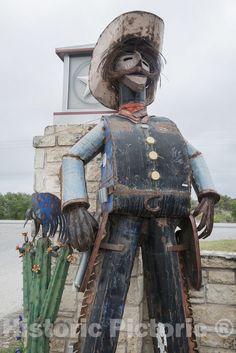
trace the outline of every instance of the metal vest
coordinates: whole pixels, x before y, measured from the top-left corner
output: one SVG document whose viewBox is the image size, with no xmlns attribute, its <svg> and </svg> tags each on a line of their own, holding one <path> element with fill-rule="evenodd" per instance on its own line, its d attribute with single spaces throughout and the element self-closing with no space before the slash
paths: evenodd
<svg viewBox="0 0 236 353">
<path fill-rule="evenodd" d="M 113 115 L 108 117 L 104 117 L 105 133 L 106 138 L 105 142 L 103 158 L 101 169 L 101 187 L 99 191 L 99 196 L 103 211 L 120 213 L 147 217 L 151 216 L 160 217 L 184 217 L 188 215 L 190 210 L 191 170 L 186 145 L 184 139 L 175 124 L 167 118 L 151 116 L 146 124 L 136 124 L 121 116 L 117 115 Z"/>
</svg>

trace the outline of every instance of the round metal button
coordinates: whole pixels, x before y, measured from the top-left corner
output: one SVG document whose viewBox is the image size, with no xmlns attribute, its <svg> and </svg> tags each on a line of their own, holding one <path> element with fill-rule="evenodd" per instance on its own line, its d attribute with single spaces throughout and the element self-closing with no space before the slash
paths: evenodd
<svg viewBox="0 0 236 353">
<path fill-rule="evenodd" d="M 153 171 L 151 174 L 151 179 L 154 180 L 159 180 L 160 176 L 159 172 L 157 171 Z"/>
<path fill-rule="evenodd" d="M 154 151 L 150 151 L 152 152 L 149 152 L 148 157 L 149 155 L 149 159 L 154 160 L 156 160 L 158 158 L 158 154 Z"/>
<path fill-rule="evenodd" d="M 151 145 L 155 143 L 155 139 L 152 137 L 150 136 L 146 138 L 146 142 Z"/>
</svg>

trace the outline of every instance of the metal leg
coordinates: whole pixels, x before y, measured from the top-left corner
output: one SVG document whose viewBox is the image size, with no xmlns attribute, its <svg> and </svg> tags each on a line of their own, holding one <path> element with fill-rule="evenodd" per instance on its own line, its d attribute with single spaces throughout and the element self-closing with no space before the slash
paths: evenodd
<svg viewBox="0 0 236 353">
<path fill-rule="evenodd" d="M 142 245 L 142 250 L 144 269 L 145 286 L 147 298 L 150 319 L 152 328 L 151 333 L 153 340 L 154 353 L 187 353 L 189 352 L 185 321 L 184 302 L 184 294 L 182 288 L 181 274 L 179 262 L 178 253 L 168 250 L 168 246 L 175 245 L 176 243 L 175 235 L 176 221 L 161 219 L 151 219 L 149 223 L 149 230 L 146 238 Z"/>
<path fill-rule="evenodd" d="M 104 250 L 103 263 L 102 262 L 100 273 L 97 279 L 98 282 L 89 317 L 87 320 L 87 334 L 79 351 L 83 353 L 114 353 L 116 349 L 119 333 L 119 322 L 123 315 L 124 307 L 130 281 L 130 277 L 137 248 L 142 221 L 134 217 L 115 215 L 110 215 L 108 223 L 108 243 L 117 244 L 124 244 L 125 248 L 122 252 L 108 250 Z"/>
</svg>

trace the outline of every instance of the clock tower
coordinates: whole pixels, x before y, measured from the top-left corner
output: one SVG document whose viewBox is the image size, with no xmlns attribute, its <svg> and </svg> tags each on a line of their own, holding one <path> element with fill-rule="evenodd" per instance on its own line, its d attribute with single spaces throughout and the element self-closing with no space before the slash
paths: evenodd
<svg viewBox="0 0 236 353">
<path fill-rule="evenodd" d="M 54 112 L 54 125 L 76 124 L 91 123 L 99 121 L 102 114 L 110 114 L 111 111 L 96 100 L 92 95 L 89 88 L 88 79 L 88 73 L 94 45 L 90 45 L 76 46 L 56 49 L 56 53 L 64 63 L 63 94 L 62 112 Z"/>
</svg>

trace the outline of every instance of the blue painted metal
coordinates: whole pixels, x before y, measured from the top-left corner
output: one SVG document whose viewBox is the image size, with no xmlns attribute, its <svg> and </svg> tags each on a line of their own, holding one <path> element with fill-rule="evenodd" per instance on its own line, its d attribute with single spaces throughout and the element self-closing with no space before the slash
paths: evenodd
<svg viewBox="0 0 236 353">
<path fill-rule="evenodd" d="M 73 202 L 88 203 L 87 191 L 85 178 L 84 163 L 82 160 L 69 156 L 65 156 L 63 159 L 62 166 L 63 179 L 62 184 L 62 203 L 63 209 L 67 205 L 73 203 Z"/>
<path fill-rule="evenodd" d="M 110 135 L 110 130 L 107 123 L 107 122 L 106 118 L 104 121 L 105 135 L 105 143 L 104 150 L 103 159 L 101 167 L 101 188 L 105 187 L 106 189 L 110 186 L 114 186 L 113 169 L 113 154 L 112 141 Z M 102 210 L 105 212 L 110 213 L 113 209 L 113 194 L 109 194 L 111 195 L 107 195 L 107 202 L 102 203 Z"/>
<path fill-rule="evenodd" d="M 125 300 L 129 286 L 129 281 L 138 244 L 140 237 L 142 222 L 142 218 L 136 219 L 130 216 L 110 215 L 107 227 L 107 231 L 108 243 L 115 244 L 124 244 L 124 251 L 110 251 L 104 257 L 101 267 L 101 271 L 97 278 L 97 289 L 94 298 L 93 308 L 89 317 L 87 317 L 87 327 L 90 327 L 90 324 L 98 323 L 102 326 L 101 335 L 96 336 L 87 334 L 84 339 L 84 343 L 83 352 L 102 352 L 104 353 L 115 352 L 118 335 L 118 329 L 114 326 L 114 322 L 121 320 L 125 305 Z M 83 303 L 82 310 L 86 310 L 87 305 Z M 110 335 L 113 330 L 114 334 Z"/>
<path fill-rule="evenodd" d="M 105 187 L 113 193 L 108 196 L 108 201 L 102 204 L 102 209 L 107 212 L 116 211 L 114 212 L 137 215 L 150 215 L 150 208 L 159 216 L 167 216 L 174 217 L 185 216 L 189 214 L 190 204 L 190 194 L 191 170 L 186 145 L 181 134 L 174 123 L 167 118 L 151 116 L 146 124 L 148 128 L 144 129 L 141 124 L 134 124 L 130 121 L 119 115 L 113 115 L 104 118 L 106 135 L 104 159 L 102 165 L 102 187 Z M 154 181 L 151 177 L 152 171 L 160 172 L 158 180 Z M 146 141 L 151 136 L 155 142 L 150 146 Z M 150 153 L 156 153 L 157 156 L 153 161 L 149 156 Z"/>
<path fill-rule="evenodd" d="M 86 183 L 85 178 L 85 172 L 84 165 L 97 155 L 102 149 L 105 136 L 103 120 L 98 125 L 87 134 L 78 141 L 63 158 L 62 165 L 62 173 L 63 177 L 62 184 L 62 206 L 63 208 L 69 204 L 78 203 L 88 204 L 88 199 Z"/>
<path fill-rule="evenodd" d="M 94 157 L 99 153 L 103 145 L 105 137 L 104 124 L 102 120 L 100 123 L 87 134 L 84 136 L 70 149 L 69 154 L 74 155 L 78 157 L 84 161 L 86 163 Z"/>
<path fill-rule="evenodd" d="M 55 235 L 56 231 L 59 230 L 61 236 L 65 230 L 65 220 L 63 215 L 61 211 L 61 202 L 59 198 L 54 195 L 50 193 L 34 193 L 32 196 L 32 217 L 34 221 L 38 224 L 42 225 L 42 229 L 43 235 L 47 235 L 51 236 Z"/>
<path fill-rule="evenodd" d="M 188 143 L 187 142 L 187 147 L 189 155 L 191 167 L 192 169 L 192 182 L 197 195 L 202 192 L 210 190 L 214 191 L 216 189 L 215 188 L 211 175 L 204 158 L 200 152 L 190 144 Z"/>
</svg>

